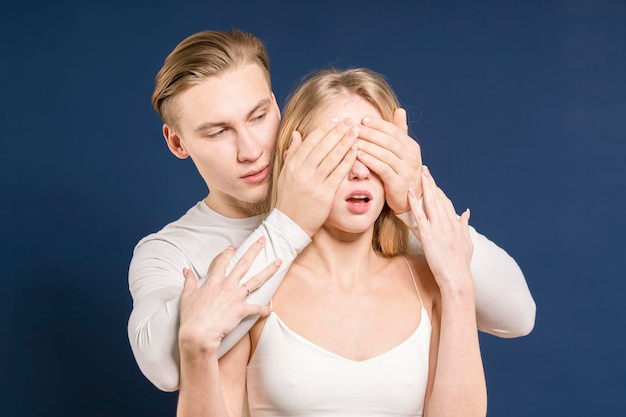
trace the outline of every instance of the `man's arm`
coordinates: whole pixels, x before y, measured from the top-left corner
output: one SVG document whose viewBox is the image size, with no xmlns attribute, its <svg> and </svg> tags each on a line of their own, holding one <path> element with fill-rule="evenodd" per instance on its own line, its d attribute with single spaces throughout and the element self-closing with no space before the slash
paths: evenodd
<svg viewBox="0 0 626 417">
<path fill-rule="evenodd" d="M 470 234 L 474 248 L 471 263 L 471 269 L 474 280 L 475 290 L 477 322 L 479 330 L 499 337 L 508 338 L 524 336 L 531 332 L 534 326 L 536 306 L 523 274 L 517 263 L 508 253 L 470 226 Z M 411 232 L 410 239 L 410 253 L 423 253 L 419 240 Z M 410 228 L 417 228 L 416 224 L 409 212 L 397 216 Z"/>
<path fill-rule="evenodd" d="M 309 135 L 304 142 L 297 134 L 285 162 L 285 167 L 278 182 L 278 197 L 277 207 L 258 228 L 240 245 L 229 266 L 228 273 L 253 243 L 263 236 L 266 242 L 265 246 L 241 281 L 245 282 L 275 260 L 282 260 L 281 268 L 258 290 L 250 294 L 247 302 L 255 304 L 267 304 L 276 290 L 295 257 L 310 241 L 310 237 L 326 220 L 336 190 L 356 159 L 356 152 L 353 148 L 356 133 L 352 128 L 353 122 L 333 120 Z M 134 303 L 128 325 L 129 340 L 138 365 L 146 377 L 161 390 L 173 391 L 179 388 L 179 360 L 178 337 L 180 297 L 183 286 L 182 269 L 192 267 L 182 252 L 171 243 L 162 242 L 144 245 L 136 250 L 129 271 L 129 286 Z M 220 357 L 239 341 L 252 326 L 258 317 L 252 316 L 246 318 L 231 332 L 224 337 L 219 349 Z M 203 276 L 206 271 L 194 271 L 197 276 Z"/>
<path fill-rule="evenodd" d="M 474 247 L 471 268 L 475 283 L 475 292 L 478 328 L 483 331 L 501 337 L 518 337 L 528 334 L 534 326 L 536 307 L 522 272 L 514 259 L 503 250 L 470 226 L 470 233 Z M 381 177 L 385 186 L 386 200 L 391 209 L 410 227 L 415 227 L 410 216 L 407 194 L 411 187 L 417 196 L 421 196 L 421 172 L 422 164 L 420 147 L 408 134 L 406 112 L 402 109 L 396 109 L 391 123 L 376 117 L 367 117 L 363 119 L 359 138 L 364 139 L 360 145 L 358 158 Z M 422 253 L 421 245 L 412 234 L 411 251 Z"/>
<path fill-rule="evenodd" d="M 516 261 L 504 250 L 484 236 L 478 233 L 474 228 L 470 227 L 470 233 L 474 246 L 474 250 L 471 262 L 471 268 L 475 286 L 476 307 L 478 330 L 500 337 L 509 338 L 524 336 L 530 333 L 534 327 L 536 310 L 536 305 L 531 294 L 524 276 Z"/>
<path fill-rule="evenodd" d="M 184 280 L 182 272 L 184 268 L 192 268 L 181 251 L 172 244 L 162 241 L 153 241 L 140 246 L 134 254 L 129 271 L 129 287 L 134 302 L 128 325 L 128 336 L 137 364 L 146 377 L 158 388 L 165 391 L 176 391 L 179 386 L 179 360 L 178 337 L 180 298 Z M 267 304 L 283 279 L 286 271 L 298 253 L 310 242 L 310 238 L 294 222 L 279 211 L 275 209 L 267 218 L 238 248 L 228 268 L 229 273 L 234 265 L 259 238 L 265 237 L 265 245 L 242 280 L 243 283 L 275 260 L 282 260 L 280 268 L 259 290 L 252 292 L 248 298 L 250 304 Z M 258 317 L 250 316 L 243 320 L 237 328 L 223 339 L 219 352 L 220 357 L 246 334 Z M 195 271 L 197 276 L 204 277 L 206 271 Z"/>
</svg>

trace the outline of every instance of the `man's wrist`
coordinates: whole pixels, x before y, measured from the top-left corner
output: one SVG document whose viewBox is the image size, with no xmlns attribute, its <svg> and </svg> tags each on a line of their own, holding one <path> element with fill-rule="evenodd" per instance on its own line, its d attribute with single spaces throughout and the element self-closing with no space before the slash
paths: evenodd
<svg viewBox="0 0 626 417">
<path fill-rule="evenodd" d="M 417 222 L 414 215 L 413 216 L 412 210 L 411 210 L 401 213 L 394 213 L 405 225 L 411 229 L 417 229 Z M 423 210 L 423 197 L 420 197 L 418 201 L 418 207 Z"/>
</svg>

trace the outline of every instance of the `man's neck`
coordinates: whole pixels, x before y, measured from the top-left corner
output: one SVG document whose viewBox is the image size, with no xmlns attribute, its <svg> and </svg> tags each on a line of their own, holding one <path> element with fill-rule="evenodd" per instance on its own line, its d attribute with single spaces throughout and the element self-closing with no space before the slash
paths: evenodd
<svg viewBox="0 0 626 417">
<path fill-rule="evenodd" d="M 213 197 L 212 199 L 210 193 L 204 200 L 205 204 L 214 211 L 226 217 L 236 219 L 253 217 L 260 214 L 261 204 L 249 203 L 235 200 L 227 201 Z"/>
</svg>

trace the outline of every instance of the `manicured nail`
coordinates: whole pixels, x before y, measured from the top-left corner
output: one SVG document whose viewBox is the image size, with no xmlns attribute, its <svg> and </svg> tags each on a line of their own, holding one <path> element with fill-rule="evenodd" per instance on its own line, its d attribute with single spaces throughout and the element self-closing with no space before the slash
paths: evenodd
<svg viewBox="0 0 626 417">
<path fill-rule="evenodd" d="M 424 166 L 423 164 L 422 171 L 425 176 L 430 176 L 430 173 L 428 168 L 425 164 Z"/>
<path fill-rule="evenodd" d="M 363 123 L 365 124 L 369 124 L 371 121 L 370 117 L 367 117 L 367 116 L 363 118 Z"/>
<path fill-rule="evenodd" d="M 274 264 L 276 267 L 280 267 L 282 264 L 282 260 L 280 259 L 278 259 L 274 261 Z"/>
<path fill-rule="evenodd" d="M 333 117 L 330 119 L 330 123 L 331 123 L 335 124 L 339 122 L 339 118 L 335 117 Z"/>
</svg>

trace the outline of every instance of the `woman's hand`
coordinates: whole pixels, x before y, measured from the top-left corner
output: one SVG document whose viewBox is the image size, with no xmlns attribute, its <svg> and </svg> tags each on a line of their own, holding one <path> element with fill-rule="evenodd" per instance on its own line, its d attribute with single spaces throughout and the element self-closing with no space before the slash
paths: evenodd
<svg viewBox="0 0 626 417">
<path fill-rule="evenodd" d="M 185 279 L 181 296 L 179 340 L 180 349 L 186 353 L 193 354 L 215 353 L 223 337 L 236 327 L 243 318 L 256 315 L 265 316 L 269 313 L 269 306 L 250 304 L 246 303 L 246 297 L 258 288 L 277 271 L 281 263 L 280 259 L 275 261 L 245 283 L 240 285 L 239 281 L 248 270 L 265 244 L 265 238 L 263 237 L 253 244 L 234 267 L 230 274 L 226 275 L 226 269 L 235 252 L 235 248 L 229 247 L 215 258 L 209 266 L 206 280 L 203 285 L 199 286 L 198 281 L 193 272 L 187 268 L 183 272 Z"/>
<path fill-rule="evenodd" d="M 468 284 L 472 285 L 470 265 L 473 249 L 473 245 L 470 237 L 468 224 L 470 213 L 468 209 L 459 217 L 456 213 L 452 203 L 440 188 L 436 184 L 427 167 L 423 166 L 422 173 L 423 207 L 419 204 L 415 192 L 409 191 L 409 200 L 412 212 L 417 222 L 417 229 L 412 229 L 421 242 L 429 266 L 440 288 L 447 289 L 463 288 Z"/>
</svg>

